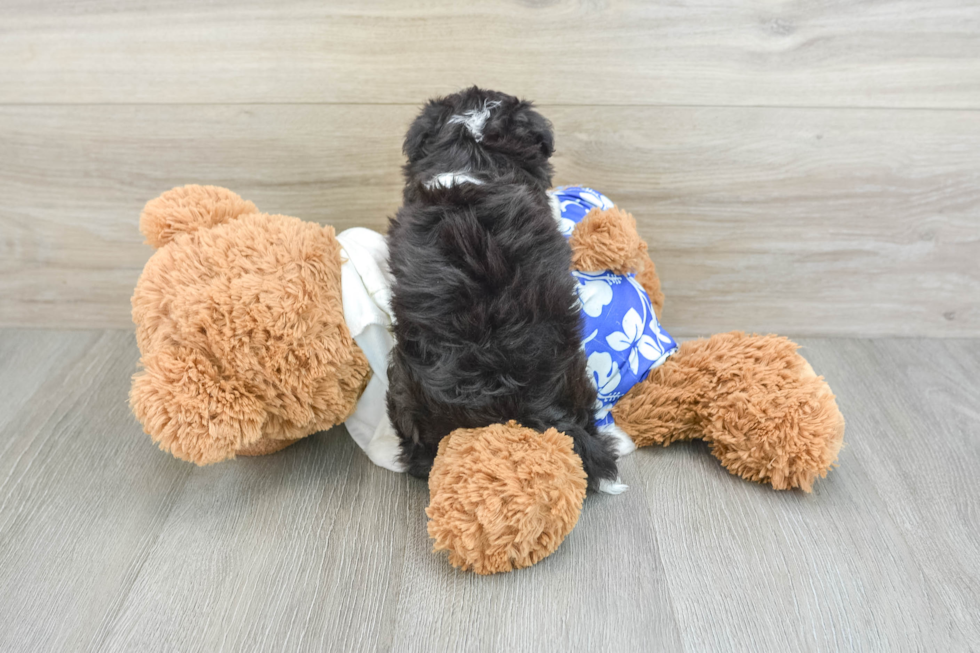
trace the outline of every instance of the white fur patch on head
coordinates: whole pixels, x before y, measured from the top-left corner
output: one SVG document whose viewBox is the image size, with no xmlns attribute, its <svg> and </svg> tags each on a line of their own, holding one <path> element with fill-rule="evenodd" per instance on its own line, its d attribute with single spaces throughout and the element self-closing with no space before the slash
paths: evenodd
<svg viewBox="0 0 980 653">
<path fill-rule="evenodd" d="M 477 142 L 482 141 L 483 135 L 483 129 L 490 116 L 491 110 L 501 105 L 500 101 L 489 101 L 485 100 L 482 109 L 472 109 L 461 114 L 456 114 L 449 118 L 446 124 L 463 124 L 468 130 Z"/>
<path fill-rule="evenodd" d="M 447 188 L 464 183 L 471 183 L 477 185 L 483 185 L 482 181 L 464 172 L 450 172 L 436 175 L 428 180 L 423 184 L 426 188 L 431 189 L 438 187 Z"/>
</svg>

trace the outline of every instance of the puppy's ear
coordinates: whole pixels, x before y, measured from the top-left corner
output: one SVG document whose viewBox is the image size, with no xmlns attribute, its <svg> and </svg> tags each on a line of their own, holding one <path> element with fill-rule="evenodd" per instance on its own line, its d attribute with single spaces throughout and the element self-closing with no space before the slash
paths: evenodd
<svg viewBox="0 0 980 653">
<path fill-rule="evenodd" d="M 554 142 L 553 129 L 551 123 L 534 109 L 530 103 L 522 102 L 522 109 L 514 116 L 515 132 L 523 137 L 526 141 L 536 144 L 545 158 L 550 158 L 554 151 Z"/>
<path fill-rule="evenodd" d="M 432 100 L 425 107 L 412 124 L 407 132 L 403 146 L 403 152 L 408 159 L 409 163 L 413 163 L 424 157 L 428 152 L 428 147 L 445 125 L 453 110 L 451 106 L 443 100 Z"/>
<path fill-rule="evenodd" d="M 551 123 L 534 109 L 532 103 L 509 97 L 492 113 L 485 131 L 487 143 L 515 153 L 519 152 L 524 156 L 537 156 L 544 160 L 550 158 L 554 151 L 554 138 Z"/>
</svg>

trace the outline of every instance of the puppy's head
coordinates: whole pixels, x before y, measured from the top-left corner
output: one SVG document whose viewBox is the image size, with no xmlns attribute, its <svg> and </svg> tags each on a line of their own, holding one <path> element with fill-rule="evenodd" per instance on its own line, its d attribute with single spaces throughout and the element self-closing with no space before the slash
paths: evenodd
<svg viewBox="0 0 980 653">
<path fill-rule="evenodd" d="M 503 93 L 474 87 L 428 102 L 407 132 L 403 148 L 408 160 L 405 170 L 407 181 L 423 183 L 439 175 L 455 173 L 486 181 L 497 179 L 512 179 L 516 182 L 550 188 L 552 171 L 549 159 L 555 147 L 550 122 L 533 109 L 531 103 Z"/>
</svg>

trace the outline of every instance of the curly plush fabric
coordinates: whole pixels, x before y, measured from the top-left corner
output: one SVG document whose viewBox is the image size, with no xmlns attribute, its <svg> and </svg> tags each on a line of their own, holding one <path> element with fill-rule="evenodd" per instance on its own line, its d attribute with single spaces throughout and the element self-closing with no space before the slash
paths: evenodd
<svg viewBox="0 0 980 653">
<path fill-rule="evenodd" d="M 235 456 L 261 456 L 273 454 L 284 449 L 298 441 L 298 439 L 294 440 L 260 440 L 253 445 L 238 449 Z"/>
<path fill-rule="evenodd" d="M 428 532 L 434 543 L 434 551 L 447 550 L 453 566 L 481 574 L 504 572 L 529 566 L 549 555 L 558 547 L 577 522 L 586 492 L 587 481 L 580 458 L 573 452 L 572 439 L 551 428 L 541 434 L 512 422 L 476 429 L 458 429 L 443 439 L 429 477 L 430 496 Z"/>
<path fill-rule="evenodd" d="M 683 343 L 679 351 L 620 400 L 612 411 L 617 424 L 631 436 L 638 446 L 667 445 L 674 441 L 701 438 L 710 443 L 712 452 L 731 473 L 753 481 L 769 483 L 776 489 L 800 488 L 809 492 L 815 479 L 825 477 L 835 462 L 843 440 L 844 422 L 829 387 L 797 352 L 797 345 L 783 337 L 747 335 L 739 331 Z"/>
<path fill-rule="evenodd" d="M 149 203 L 142 225 L 153 225 L 146 238 L 169 241 L 147 262 L 132 299 L 132 312 L 143 369 L 134 376 L 130 399 L 134 413 L 159 446 L 182 459 L 205 465 L 236 456 L 272 452 L 297 439 L 344 421 L 352 411 L 371 374 L 366 358 L 351 337 L 344 320 L 340 287 L 340 247 L 331 228 L 288 217 L 262 214 L 233 215 L 232 206 L 245 211 L 254 205 L 223 189 L 184 186 Z M 195 216 L 193 220 L 167 218 L 162 207 L 175 207 L 175 214 Z M 190 233 L 174 234 L 168 231 L 179 226 L 190 228 Z M 170 225 L 162 231 L 152 231 L 161 224 Z"/>
<path fill-rule="evenodd" d="M 647 244 L 639 237 L 634 217 L 616 206 L 603 210 L 596 208 L 591 210 L 575 227 L 569 240 L 572 251 L 572 268 L 588 272 L 598 272 L 609 271 L 619 275 L 640 272 L 647 261 Z"/>
<path fill-rule="evenodd" d="M 662 311 L 665 301 L 665 297 L 661 287 L 661 283 L 654 264 L 648 254 L 644 253 L 644 259 L 642 267 L 636 275 L 637 282 L 646 290 L 657 317 L 659 321 L 662 316 Z"/>
<path fill-rule="evenodd" d="M 173 189 L 146 204 L 140 218 L 140 229 L 149 244 L 155 248 L 159 248 L 170 242 L 179 234 L 192 232 L 224 223 L 240 216 L 259 212 L 254 204 L 221 187 L 189 185 Z"/>
<path fill-rule="evenodd" d="M 593 209 L 575 226 L 569 241 L 573 254 L 573 269 L 591 272 L 609 270 L 619 274 L 635 273 L 636 280 L 647 293 L 659 321 L 665 300 L 655 266 L 649 255 L 646 242 L 638 235 L 634 216 L 614 206 L 608 209 Z"/>
</svg>

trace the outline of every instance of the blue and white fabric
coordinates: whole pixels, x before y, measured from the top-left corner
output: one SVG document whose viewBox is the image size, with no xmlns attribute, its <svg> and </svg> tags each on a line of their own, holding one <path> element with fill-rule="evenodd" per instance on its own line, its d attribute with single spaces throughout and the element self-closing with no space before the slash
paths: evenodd
<svg viewBox="0 0 980 653">
<path fill-rule="evenodd" d="M 589 374 L 598 391 L 596 410 L 596 425 L 602 427 L 614 424 L 610 410 L 620 398 L 677 350 L 677 342 L 660 326 L 648 295 L 632 274 L 620 275 L 610 272 L 595 273 L 572 271 L 581 308 L 584 329 L 583 346 L 587 357 Z M 570 237 L 576 225 L 594 208 L 607 209 L 615 206 L 611 200 L 596 190 L 580 186 L 557 187 L 550 193 L 553 210 L 560 231 L 566 238 Z"/>
</svg>

